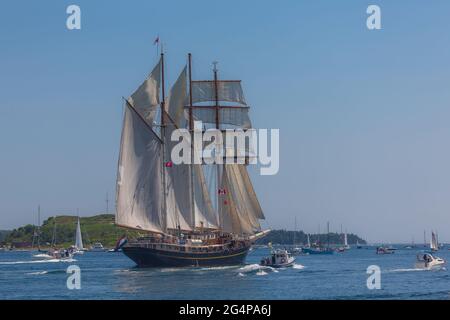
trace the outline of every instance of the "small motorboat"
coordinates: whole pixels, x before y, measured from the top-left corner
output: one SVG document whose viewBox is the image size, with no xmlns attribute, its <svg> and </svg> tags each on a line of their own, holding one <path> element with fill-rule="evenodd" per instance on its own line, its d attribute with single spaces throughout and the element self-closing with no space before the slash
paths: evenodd
<svg viewBox="0 0 450 320">
<path fill-rule="evenodd" d="M 303 248 L 302 251 L 306 254 L 333 254 L 334 252 L 335 251 L 331 248 L 329 247 L 313 247 L 311 248 Z"/>
<path fill-rule="evenodd" d="M 417 260 L 415 266 L 418 269 L 425 269 L 429 270 L 434 269 L 439 269 L 443 267 L 444 266 L 446 262 L 444 259 L 437 257 L 430 253 L 426 252 L 424 253 L 418 253 L 417 256 Z"/>
<path fill-rule="evenodd" d="M 106 251 L 106 250 L 100 242 L 95 242 L 97 243 L 94 243 L 91 247 L 90 251 L 95 252 L 102 252 Z"/>
<path fill-rule="evenodd" d="M 36 255 L 34 255 L 34 258 L 40 259 L 51 260 L 68 260 L 73 258 L 73 254 L 71 250 L 69 249 L 51 249 L 47 251 L 40 251 L 40 253 Z"/>
<path fill-rule="evenodd" d="M 377 247 L 376 252 L 376 254 L 391 254 L 395 253 L 395 249 L 387 247 Z"/>
<path fill-rule="evenodd" d="M 281 249 L 276 249 L 278 250 L 273 250 L 270 257 L 263 258 L 260 263 L 261 266 L 267 266 L 275 268 L 288 267 L 293 265 L 295 261 L 295 258 L 291 256 L 289 252 L 287 250 Z"/>
</svg>

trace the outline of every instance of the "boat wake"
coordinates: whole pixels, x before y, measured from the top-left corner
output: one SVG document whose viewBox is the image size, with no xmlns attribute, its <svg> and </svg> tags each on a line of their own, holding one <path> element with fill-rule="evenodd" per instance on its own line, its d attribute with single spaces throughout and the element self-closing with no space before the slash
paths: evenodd
<svg viewBox="0 0 450 320">
<path fill-rule="evenodd" d="M 74 262 L 78 260 L 74 259 L 46 259 L 44 260 L 38 260 L 18 261 L 12 261 L 0 262 L 0 265 L 7 265 L 26 264 L 30 264 L 45 263 L 49 263 L 68 262 Z"/>
<path fill-rule="evenodd" d="M 297 269 L 300 270 L 305 268 L 305 266 L 302 266 L 304 265 L 294 263 L 292 267 L 293 269 Z"/>
<path fill-rule="evenodd" d="M 268 274 L 268 273 L 262 270 L 259 271 L 255 274 L 258 276 L 263 276 Z"/>
<path fill-rule="evenodd" d="M 279 271 L 272 267 L 268 266 L 262 266 L 258 264 L 252 264 L 244 266 L 238 269 L 238 275 L 240 276 L 248 274 L 252 274 L 254 273 L 259 276 L 268 274 L 268 272 L 278 273 Z"/>
<path fill-rule="evenodd" d="M 48 271 L 38 271 L 40 272 L 36 272 L 26 273 L 26 275 L 43 275 L 48 273 Z"/>
<path fill-rule="evenodd" d="M 402 269 L 397 269 L 387 270 L 386 273 L 401 272 L 413 272 L 422 271 L 426 271 L 429 269 L 421 268 L 400 268 Z"/>
</svg>

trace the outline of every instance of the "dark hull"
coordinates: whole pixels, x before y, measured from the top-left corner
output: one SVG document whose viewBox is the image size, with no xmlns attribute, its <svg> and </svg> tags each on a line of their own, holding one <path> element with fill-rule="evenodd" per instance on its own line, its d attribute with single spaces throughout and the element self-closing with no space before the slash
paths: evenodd
<svg viewBox="0 0 450 320">
<path fill-rule="evenodd" d="M 230 266 L 243 264 L 250 248 L 250 246 L 226 252 L 196 253 L 176 252 L 157 249 L 146 248 L 137 246 L 127 246 L 123 248 L 123 253 L 136 263 L 138 267 L 180 267 L 203 266 Z"/>
</svg>

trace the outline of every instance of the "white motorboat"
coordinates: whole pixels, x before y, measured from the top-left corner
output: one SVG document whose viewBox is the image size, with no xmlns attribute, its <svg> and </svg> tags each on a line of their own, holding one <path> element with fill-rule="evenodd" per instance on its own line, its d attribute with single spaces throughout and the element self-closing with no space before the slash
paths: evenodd
<svg viewBox="0 0 450 320">
<path fill-rule="evenodd" d="M 69 250 L 63 249 L 51 249 L 46 252 L 42 252 L 33 256 L 33 257 L 38 259 L 53 260 L 55 259 L 60 260 L 68 260 L 73 258 L 73 255 L 70 249 Z"/>
<path fill-rule="evenodd" d="M 442 268 L 445 264 L 446 262 L 444 259 L 437 257 L 430 253 L 418 253 L 417 256 L 417 260 L 415 266 L 418 269 L 425 269 L 429 270 L 434 269 L 438 269 Z"/>
<path fill-rule="evenodd" d="M 263 258 L 260 263 L 261 266 L 269 266 L 275 268 L 288 267 L 293 265 L 295 261 L 295 258 L 291 256 L 289 252 L 287 250 L 281 249 L 276 249 L 278 250 L 273 250 L 270 257 Z"/>
<path fill-rule="evenodd" d="M 377 247 L 376 252 L 378 254 L 391 254 L 395 253 L 395 249 L 390 247 Z"/>
<path fill-rule="evenodd" d="M 105 249 L 102 244 L 103 243 L 97 242 L 95 243 L 91 246 L 91 247 L 90 251 L 97 252 L 104 252 L 105 250 Z"/>
</svg>

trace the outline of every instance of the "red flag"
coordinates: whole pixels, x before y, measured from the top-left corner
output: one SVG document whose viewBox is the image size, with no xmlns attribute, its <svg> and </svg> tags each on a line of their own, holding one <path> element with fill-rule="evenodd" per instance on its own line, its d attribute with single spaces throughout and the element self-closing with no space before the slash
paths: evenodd
<svg viewBox="0 0 450 320">
<path fill-rule="evenodd" d="M 224 200 L 224 205 L 227 205 L 228 203 L 228 201 L 226 200 Z"/>
<path fill-rule="evenodd" d="M 173 167 L 173 162 L 171 161 L 169 161 L 165 163 L 165 167 L 169 168 Z"/>
</svg>

